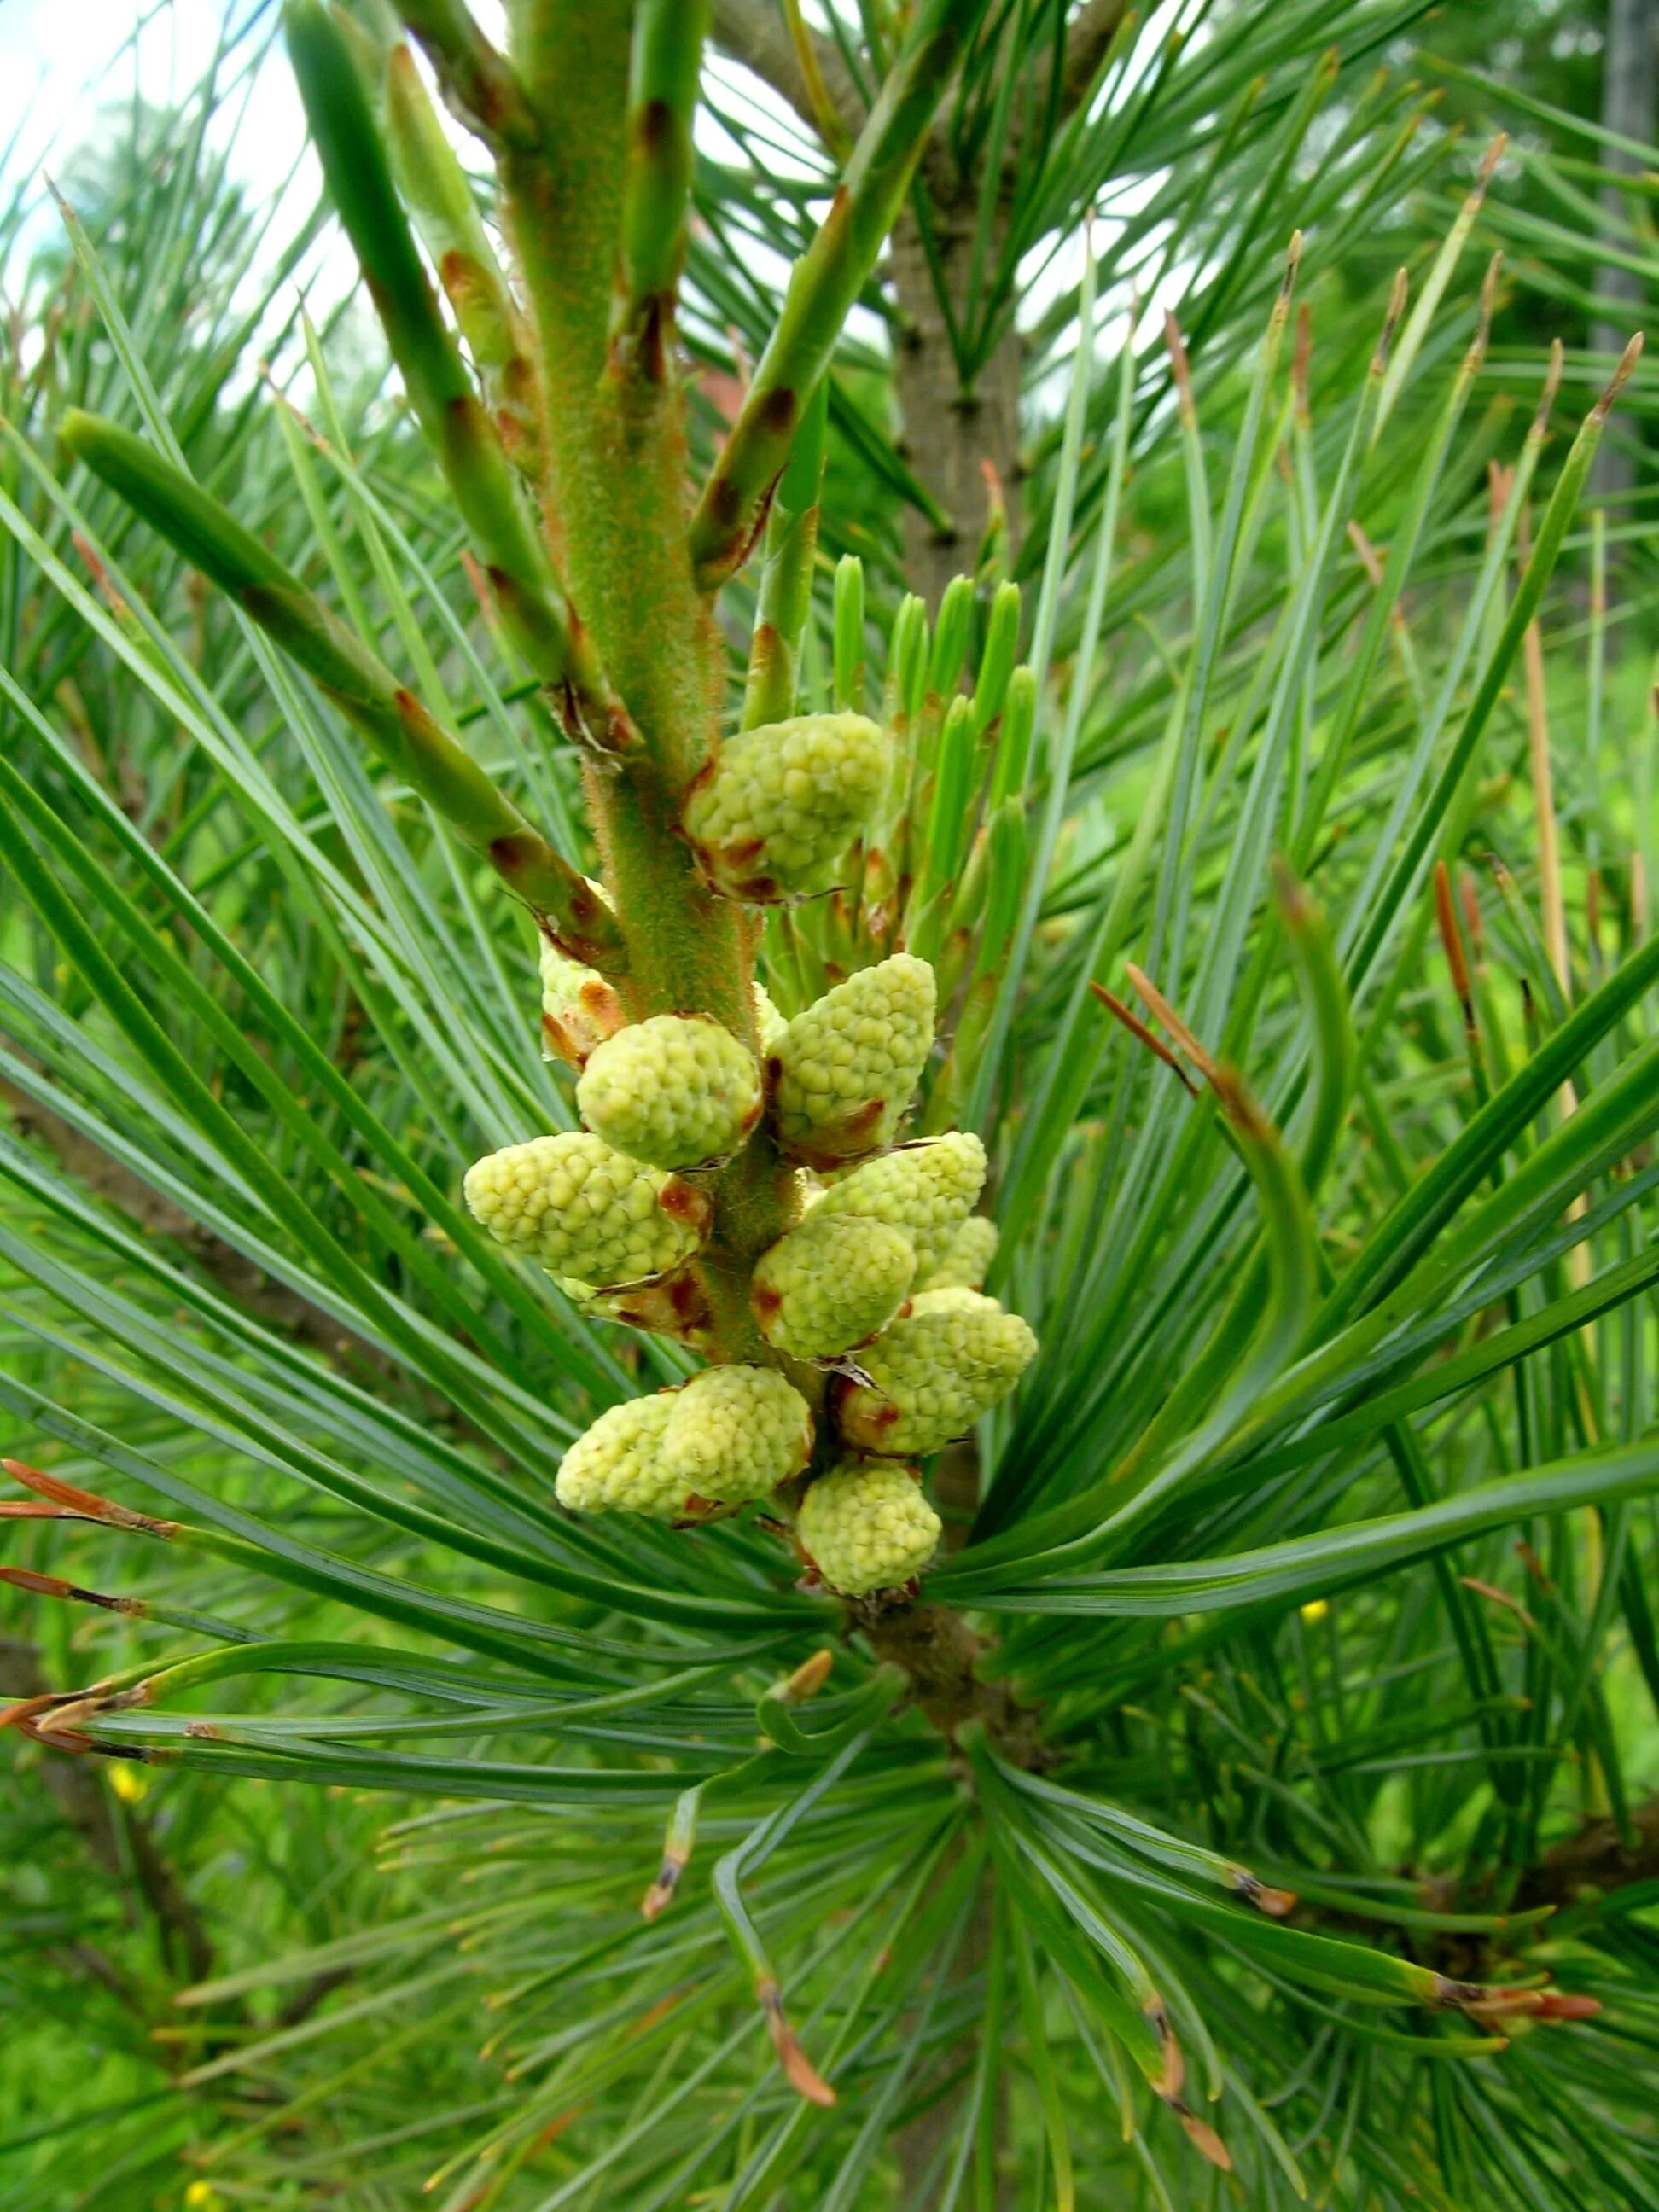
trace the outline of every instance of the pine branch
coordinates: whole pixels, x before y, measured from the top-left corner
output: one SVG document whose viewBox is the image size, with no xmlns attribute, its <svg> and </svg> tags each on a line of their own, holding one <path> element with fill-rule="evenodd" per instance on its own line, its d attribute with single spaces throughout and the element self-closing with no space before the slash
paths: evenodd
<svg viewBox="0 0 1659 2212">
<path fill-rule="evenodd" d="M 217 502 L 129 431 L 72 409 L 59 427 L 64 443 L 243 609 L 314 680 L 395 772 L 410 783 L 576 957 L 614 972 L 625 965 L 625 951 L 614 923 L 585 879 L 557 854 L 459 743 L 357 638 Z"/>
<path fill-rule="evenodd" d="M 1591 1819 L 1576 1833 L 1553 1847 L 1542 1860 L 1522 1874 L 1516 1893 L 1517 1911 L 1547 1905 L 1566 1909 L 1585 1893 L 1611 1891 L 1638 1882 L 1659 1881 L 1659 1796 L 1654 1796 L 1632 1811 L 1628 1838 L 1612 1818 Z"/>
<path fill-rule="evenodd" d="M 462 0 L 398 0 L 398 14 L 427 55 L 452 111 L 494 148 L 509 144 L 524 150 L 536 146 L 539 133 L 524 89 L 510 63 L 491 45 Z"/>
<path fill-rule="evenodd" d="M 1129 0 L 1088 0 L 1067 31 L 1061 72 L 1060 107 L 1062 116 L 1070 116 L 1091 91 L 1097 70 L 1128 12 Z"/>
<path fill-rule="evenodd" d="M 284 18 L 289 53 L 318 157 L 406 389 L 490 580 L 506 629 L 526 663 L 548 686 L 569 736 L 602 751 L 622 751 L 638 742 L 638 734 L 547 554 L 495 425 L 485 411 L 439 308 L 392 182 L 388 159 L 343 36 L 315 0 L 288 0 Z"/>
<path fill-rule="evenodd" d="M 808 129 L 822 136 L 821 122 L 805 74 L 782 15 L 772 0 L 713 0 L 712 34 L 716 44 L 781 96 Z M 836 42 L 804 27 L 836 119 L 849 138 L 856 136 L 865 119 L 865 106 Z"/>
<path fill-rule="evenodd" d="M 1006 1680 L 981 1680 L 977 1669 L 994 1644 L 977 1633 L 952 1606 L 939 1603 L 907 1603 L 897 1607 L 854 1600 L 848 1604 L 848 1620 L 862 1630 L 880 1658 L 901 1668 L 909 1680 L 911 1698 L 953 1746 L 959 1730 L 971 1723 L 981 1729 L 1000 1755 L 1015 1765 L 1039 1771 L 1052 1759 L 1042 1739 L 1042 1715 L 1019 1702 Z"/>
<path fill-rule="evenodd" d="M 9 1108 L 14 1127 L 45 1145 L 80 1186 L 117 1209 L 144 1236 L 167 1239 L 183 1248 L 204 1276 L 238 1308 L 301 1342 L 386 1380 L 397 1374 L 396 1364 L 382 1352 L 343 1326 L 334 1316 L 270 1277 L 181 1207 L 165 1196 L 48 1107 L 16 1085 L 0 1077 L 0 1102 Z"/>
</svg>

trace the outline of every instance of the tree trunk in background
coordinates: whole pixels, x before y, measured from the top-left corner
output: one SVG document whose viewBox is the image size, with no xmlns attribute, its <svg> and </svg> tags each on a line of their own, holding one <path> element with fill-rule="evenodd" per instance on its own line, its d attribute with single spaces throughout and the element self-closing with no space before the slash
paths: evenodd
<svg viewBox="0 0 1659 2212">
<path fill-rule="evenodd" d="M 1659 0 L 1607 0 L 1603 57 L 1601 120 L 1605 128 L 1646 146 L 1659 134 Z M 1604 266 L 1596 271 L 1595 289 L 1599 312 L 1592 329 L 1592 344 L 1600 351 L 1616 355 L 1643 319 L 1645 287 L 1635 271 Z M 1617 499 L 1629 494 L 1634 484 L 1635 455 L 1616 435 L 1604 441 L 1595 464 L 1595 489 L 1598 497 Z M 1626 198 L 1620 188 L 1609 185 L 1601 193 L 1608 242 L 1623 242 L 1627 228 Z M 1604 149 L 1600 156 L 1606 167 L 1632 174 L 1644 167 L 1639 159 L 1620 151 Z"/>
<path fill-rule="evenodd" d="M 908 467 L 950 517 L 949 526 L 938 526 L 915 509 L 907 509 L 904 520 L 907 580 L 934 609 L 951 576 L 971 570 L 990 510 L 982 463 L 988 462 L 1000 480 L 1007 512 L 1010 556 L 1018 543 L 1020 515 L 1019 432 L 1021 347 L 1017 333 L 1006 337 L 981 368 L 971 392 L 963 390 L 933 275 L 913 214 L 907 212 L 892 237 L 890 269 L 904 325 L 896 337 L 895 370 L 902 424 L 900 450 Z M 935 245 L 954 311 L 960 316 L 969 282 L 976 194 L 971 187 L 954 204 L 934 200 Z M 986 259 L 994 268 L 1002 249 L 1002 238 L 994 235 Z"/>
<path fill-rule="evenodd" d="M 971 568 L 990 508 L 981 462 L 994 468 L 1006 501 L 1011 554 L 1019 538 L 1019 412 L 1022 348 L 1017 334 L 1005 337 L 964 392 L 914 211 L 907 210 L 892 235 L 888 267 L 903 323 L 895 339 L 895 372 L 902 422 L 901 450 L 909 469 L 949 519 L 942 525 L 907 509 L 903 526 L 908 582 L 935 608 L 950 578 Z M 712 27 L 714 42 L 785 101 L 809 131 L 823 137 L 824 118 L 802 70 L 795 40 L 775 0 L 713 0 Z M 970 278 L 980 179 L 957 174 L 942 148 L 923 158 L 934 244 L 953 313 L 960 325 Z M 1061 118 L 1088 96 L 1127 8 L 1127 0 L 1084 0 L 1071 19 L 1063 64 Z M 865 121 L 865 102 L 835 41 L 806 28 L 824 101 L 845 142 L 851 144 Z M 996 269 L 1006 241 L 1000 215 L 988 242 L 987 269 Z"/>
</svg>

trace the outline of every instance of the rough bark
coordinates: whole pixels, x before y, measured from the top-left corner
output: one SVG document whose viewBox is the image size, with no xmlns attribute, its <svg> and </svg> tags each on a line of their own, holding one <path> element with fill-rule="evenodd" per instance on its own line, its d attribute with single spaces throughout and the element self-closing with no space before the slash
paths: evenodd
<svg viewBox="0 0 1659 2212">
<path fill-rule="evenodd" d="M 939 294 L 914 211 L 906 211 L 891 241 L 889 268 L 899 317 L 895 337 L 895 374 L 902 424 L 900 447 L 908 465 L 949 520 L 939 525 L 915 508 L 907 509 L 904 526 L 907 580 L 934 607 L 951 577 L 971 566 L 988 516 L 989 495 L 981 462 L 994 469 L 1007 507 L 1012 550 L 1018 529 L 1020 347 L 1017 334 L 1006 337 L 966 390 L 953 357 Z M 717 43 L 781 97 L 809 130 L 817 128 L 811 100 L 782 18 L 768 0 L 716 0 L 713 29 Z M 967 302 L 978 180 L 956 176 L 936 144 L 924 155 L 932 234 L 948 295 L 958 316 Z M 1124 9 L 1124 0 L 1090 0 L 1072 27 L 1064 64 L 1062 106 L 1068 108 L 1085 93 Z M 863 119 L 857 93 L 832 41 L 814 38 L 817 63 L 838 121 L 850 136 Z M 999 222 L 987 261 L 994 267 L 1006 236 Z"/>
<path fill-rule="evenodd" d="M 906 580 L 933 608 L 953 575 L 971 570 L 990 513 L 991 489 L 985 471 L 988 464 L 1006 508 L 1011 555 L 1018 543 L 1020 515 L 1019 410 L 1022 376 L 1021 342 L 1012 331 L 994 349 L 969 386 L 964 386 L 951 346 L 945 310 L 914 212 L 907 211 L 893 237 L 889 264 L 900 318 L 895 338 L 895 375 L 902 427 L 899 449 L 908 466 L 948 517 L 940 524 L 911 507 L 904 518 Z M 973 193 L 961 191 L 951 199 L 932 202 L 930 231 L 945 291 L 958 318 L 968 304 L 975 209 Z M 1003 226 L 998 222 L 986 260 L 994 267 L 1003 244 Z"/>
<path fill-rule="evenodd" d="M 955 173 L 936 135 L 921 161 L 929 198 L 929 234 L 940 265 L 935 276 L 913 209 L 903 216 L 892 240 L 889 267 L 898 312 L 894 370 L 902 423 L 900 449 L 910 470 L 945 516 L 942 523 L 911 507 L 903 518 L 907 581 L 934 608 L 951 576 L 971 568 L 991 510 L 990 469 L 1006 506 L 1010 556 L 1018 546 L 1020 522 L 1019 413 L 1023 364 L 1019 337 L 1011 331 L 964 383 L 950 344 L 939 284 L 960 324 L 972 280 L 972 244 L 980 180 Z M 787 26 L 773 0 L 714 0 L 713 31 L 716 43 L 783 99 L 810 131 L 821 123 Z M 1089 96 L 1100 66 L 1127 11 L 1128 0 L 1085 0 L 1068 27 L 1061 68 L 1060 114 L 1067 116 Z M 807 33 L 836 125 L 850 138 L 864 117 L 859 94 L 833 40 Z M 986 268 L 995 268 L 1006 239 L 1000 216 L 994 228 Z M 1659 0 L 1619 0 L 1617 3 L 1659 6 Z"/>
<path fill-rule="evenodd" d="M 817 129 L 818 121 L 790 34 L 775 0 L 714 0 L 712 31 L 714 42 L 781 96 L 809 128 Z M 1062 66 L 1061 112 L 1068 114 L 1089 93 L 1097 70 L 1128 9 L 1129 0 L 1085 0 L 1068 29 Z M 841 128 L 852 135 L 862 121 L 862 103 L 835 41 L 808 29 L 807 37 Z"/>
<path fill-rule="evenodd" d="M 975 1672 L 985 1647 L 957 1614 L 941 1607 L 910 1607 L 872 1624 L 872 1644 L 910 1671 L 916 1700 L 948 1735 L 966 1718 L 981 1719 L 1005 1754 L 1036 1765 L 1044 1759 L 1037 1717 L 1019 1705 L 1003 1683 L 981 1683 Z M 893 2142 L 901 2179 L 901 2203 L 920 2209 L 922 2191 L 961 2115 L 967 2080 L 962 2077 L 897 2130 Z M 944 1546 L 950 1553 L 961 1549 L 979 1502 L 982 1481 L 977 1445 L 969 1439 L 943 1454 L 934 1474 L 934 1498 L 947 1516 Z M 952 1966 L 952 1979 L 963 1984 L 984 1972 L 991 1951 L 994 1895 L 989 1877 L 982 1882 Z M 957 2049 L 942 2057 L 938 2071 L 948 2080 L 974 2052 Z M 1014 2201 L 1003 2176 L 995 2182 L 997 2212 Z M 991 2093 L 1001 2099 L 1000 2076 Z M 1005 2124 L 999 2110 L 999 2134 Z"/>
<path fill-rule="evenodd" d="M 853 1602 L 848 1609 L 880 1657 L 902 1667 L 910 1680 L 910 1697 L 950 1741 L 970 1720 L 982 1724 L 1001 1757 L 1021 1766 L 1038 1767 L 1047 1763 L 1039 1715 L 1020 1704 L 1006 1681 L 981 1679 L 979 1665 L 991 1647 L 949 1606 L 912 1602 L 890 1609 Z"/>
<path fill-rule="evenodd" d="M 773 0 L 714 0 L 711 27 L 714 43 L 784 99 L 807 128 L 816 131 L 818 125 L 809 90 L 781 9 Z M 862 101 L 833 40 L 808 31 L 819 73 L 843 131 L 855 135 L 863 117 Z"/>
</svg>

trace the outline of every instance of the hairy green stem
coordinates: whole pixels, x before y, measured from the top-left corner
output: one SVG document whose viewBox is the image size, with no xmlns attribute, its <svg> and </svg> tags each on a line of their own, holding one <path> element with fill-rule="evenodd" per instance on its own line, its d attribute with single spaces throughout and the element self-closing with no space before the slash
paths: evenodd
<svg viewBox="0 0 1659 2212">
<path fill-rule="evenodd" d="M 598 648 L 630 704 L 642 742 L 623 762 L 589 767 L 588 804 L 630 963 L 622 992 L 632 1016 L 694 1011 L 711 1015 L 760 1052 L 752 991 L 755 929 L 750 916 L 707 888 L 679 826 L 685 790 L 717 745 L 726 650 L 692 576 L 686 545 L 687 465 L 682 397 L 675 383 L 635 377 L 611 345 L 612 305 L 628 163 L 628 120 L 635 61 L 632 9 L 615 0 L 526 0 L 514 15 L 514 64 L 536 114 L 549 122 L 533 152 L 507 149 L 501 164 L 506 210 L 536 325 L 546 405 L 544 508 L 556 521 L 561 553 L 575 599 L 592 611 Z M 795 1183 L 762 1136 L 714 1178 L 715 1224 L 701 1262 L 725 1356 L 769 1359 L 748 1309 L 747 1285 L 754 1261 L 795 1218 Z"/>
</svg>

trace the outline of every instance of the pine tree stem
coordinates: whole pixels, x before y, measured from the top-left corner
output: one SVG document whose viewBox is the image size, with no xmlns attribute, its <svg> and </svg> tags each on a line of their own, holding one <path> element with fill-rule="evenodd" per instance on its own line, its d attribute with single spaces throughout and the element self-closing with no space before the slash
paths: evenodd
<svg viewBox="0 0 1659 2212">
<path fill-rule="evenodd" d="M 977 1670 L 983 1656 L 992 1648 L 951 1606 L 942 1603 L 909 1602 L 894 1608 L 870 1600 L 848 1602 L 848 1618 L 862 1631 L 879 1658 L 898 1664 L 910 1679 L 914 1700 L 945 1736 L 954 1741 L 959 1730 L 970 1722 L 981 1725 L 1000 1755 L 1012 1764 L 1034 1769 L 1046 1764 L 1039 1714 L 1021 1704 L 1006 1681 L 981 1680 Z"/>
<path fill-rule="evenodd" d="M 588 766 L 587 801 L 631 966 L 622 992 L 630 1017 L 695 1012 L 714 1016 L 760 1054 L 753 995 L 754 933 L 743 908 L 715 896 L 702 880 L 679 824 L 685 790 L 717 743 L 726 648 L 694 580 L 686 544 L 688 474 L 682 399 L 675 381 L 635 378 L 611 348 L 617 240 L 622 216 L 631 64 L 630 9 L 616 0 L 538 0 L 520 10 L 513 58 L 536 112 L 559 120 L 532 152 L 507 148 L 501 162 L 507 215 L 536 324 L 546 407 L 544 504 L 575 601 L 590 610 L 599 651 L 632 710 L 642 743 L 624 762 Z M 715 1225 L 700 1262 L 722 1357 L 771 1361 L 748 1305 L 748 1281 L 755 1258 L 794 1223 L 795 1182 L 765 1139 L 758 1139 L 712 1180 Z"/>
</svg>

